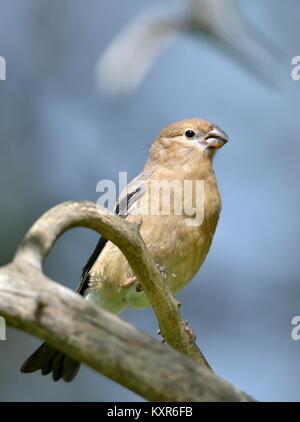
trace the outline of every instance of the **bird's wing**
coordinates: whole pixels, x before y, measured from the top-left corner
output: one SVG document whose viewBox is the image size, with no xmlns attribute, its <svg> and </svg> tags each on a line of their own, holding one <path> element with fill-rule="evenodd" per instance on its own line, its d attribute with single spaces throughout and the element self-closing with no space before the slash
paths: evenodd
<svg viewBox="0 0 300 422">
<path fill-rule="evenodd" d="M 146 191 L 146 184 L 145 182 L 150 175 L 146 173 L 142 173 L 134 179 L 129 183 L 121 194 L 116 204 L 114 211 L 116 214 L 125 219 L 130 213 L 138 203 L 138 200 L 143 196 Z M 80 283 L 76 291 L 78 294 L 83 295 L 85 291 L 88 286 L 89 278 L 89 273 L 92 267 L 104 248 L 107 242 L 107 240 L 101 236 L 93 252 L 85 266 L 84 266 L 80 280 Z"/>
<path fill-rule="evenodd" d="M 176 32 L 176 19 L 171 16 L 169 10 L 167 15 L 161 9 L 149 11 L 142 15 L 114 39 L 105 50 L 99 59 L 97 64 L 95 73 L 98 86 L 108 94 L 113 96 L 127 94 L 133 91 L 140 83 L 154 62 L 156 58 L 166 47 L 173 38 Z"/>
</svg>

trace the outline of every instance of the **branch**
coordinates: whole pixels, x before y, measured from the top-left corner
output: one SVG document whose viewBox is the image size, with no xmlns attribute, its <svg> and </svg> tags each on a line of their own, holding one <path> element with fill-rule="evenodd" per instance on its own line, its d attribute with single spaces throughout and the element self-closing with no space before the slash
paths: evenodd
<svg viewBox="0 0 300 422">
<path fill-rule="evenodd" d="M 185 354 L 204 367 L 211 368 L 196 344 L 192 341 L 185 330 L 180 316 L 179 303 L 173 295 L 162 278 L 139 233 L 139 225 L 124 220 L 105 209 L 91 202 L 67 202 L 54 207 L 41 217 L 28 232 L 20 246 L 15 258 L 17 260 L 26 260 L 41 269 L 43 260 L 50 251 L 56 241 L 63 233 L 71 228 L 80 226 L 93 229 L 118 246 L 127 259 L 134 273 L 141 284 L 158 320 L 161 335 L 167 343 L 175 349 Z"/>
<path fill-rule="evenodd" d="M 177 302 L 167 289 L 139 233 L 138 225 L 124 221 L 106 210 L 100 209 L 94 204 L 87 202 L 69 202 L 53 208 L 38 220 L 29 231 L 19 248 L 13 262 L 0 269 L 0 314 L 4 316 L 9 324 L 38 336 L 75 359 L 84 362 L 98 371 L 149 400 L 158 401 L 249 401 L 251 398 L 179 353 L 140 332 L 119 318 L 88 302 L 73 292 L 47 278 L 41 271 L 43 261 L 60 235 L 70 228 L 80 226 L 92 228 L 117 245 L 123 252 L 144 289 L 147 296 L 156 313 L 162 334 L 171 346 L 203 365 L 205 361 L 200 351 L 195 345 L 191 345 L 182 326 Z"/>
</svg>

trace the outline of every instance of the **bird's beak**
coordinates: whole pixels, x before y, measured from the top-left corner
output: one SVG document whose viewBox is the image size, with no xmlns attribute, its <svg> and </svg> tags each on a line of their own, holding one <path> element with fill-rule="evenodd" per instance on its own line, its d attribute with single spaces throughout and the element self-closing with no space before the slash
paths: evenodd
<svg viewBox="0 0 300 422">
<path fill-rule="evenodd" d="M 226 133 L 222 130 L 218 128 L 214 128 L 209 132 L 208 133 L 205 138 L 205 142 L 207 146 L 211 148 L 218 149 L 224 146 L 228 141 L 228 137 Z"/>
</svg>

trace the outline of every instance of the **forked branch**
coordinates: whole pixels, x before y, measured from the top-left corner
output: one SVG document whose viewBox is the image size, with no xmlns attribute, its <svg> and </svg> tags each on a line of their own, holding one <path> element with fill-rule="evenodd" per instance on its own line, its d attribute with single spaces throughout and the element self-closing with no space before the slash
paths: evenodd
<svg viewBox="0 0 300 422">
<path fill-rule="evenodd" d="M 0 314 L 4 316 L 10 324 L 36 335 L 68 354 L 73 358 L 83 362 L 149 400 L 174 401 L 247 401 L 251 398 L 202 367 L 210 367 L 199 348 L 191 341 L 182 324 L 178 303 L 165 284 L 139 233 L 139 225 L 126 221 L 93 203 L 85 202 L 64 202 L 45 213 L 31 228 L 20 245 L 12 263 L 0 269 Z M 47 278 L 42 272 L 42 264 L 57 239 L 65 232 L 74 227 L 86 227 L 96 231 L 118 246 L 127 259 L 144 290 L 158 320 L 161 333 L 168 344 L 181 353 L 180 354 L 139 331 L 119 318 L 84 300 L 77 294 Z"/>
</svg>

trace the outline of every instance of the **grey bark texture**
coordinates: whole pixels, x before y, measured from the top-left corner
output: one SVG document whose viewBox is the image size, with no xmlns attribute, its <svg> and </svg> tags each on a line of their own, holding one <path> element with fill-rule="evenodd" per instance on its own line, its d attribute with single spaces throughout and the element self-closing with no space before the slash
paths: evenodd
<svg viewBox="0 0 300 422">
<path fill-rule="evenodd" d="M 0 313 L 10 325 L 35 335 L 77 360 L 85 363 L 99 372 L 147 399 L 153 401 L 252 401 L 251 397 L 217 376 L 213 374 L 206 360 L 198 346 L 192 342 L 182 323 L 179 304 L 166 286 L 139 233 L 139 225 L 128 222 L 91 202 L 65 202 L 47 211 L 31 228 L 20 245 L 13 261 L 0 269 Z M 163 344 L 138 330 L 118 317 L 88 302 L 77 294 L 46 277 L 42 271 L 43 260 L 49 253 L 57 239 L 65 232 L 73 227 L 84 227 L 93 229 L 118 246 L 128 260 L 133 271 L 141 284 L 156 315 L 161 333 L 167 344 Z"/>
</svg>

